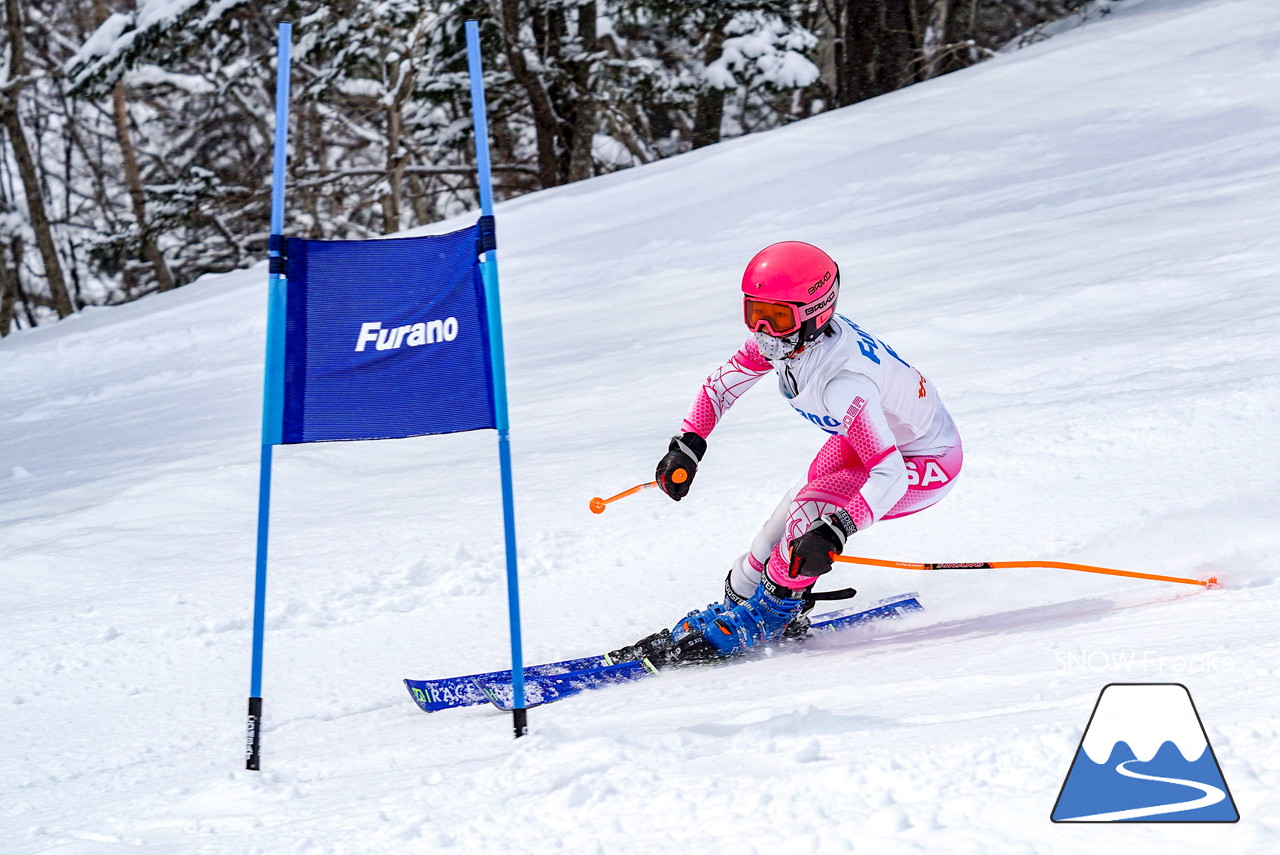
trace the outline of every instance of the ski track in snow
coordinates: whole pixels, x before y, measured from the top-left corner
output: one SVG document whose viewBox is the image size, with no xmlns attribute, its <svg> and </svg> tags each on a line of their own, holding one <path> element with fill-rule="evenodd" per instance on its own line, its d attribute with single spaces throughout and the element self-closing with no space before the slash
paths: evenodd
<svg viewBox="0 0 1280 855">
<path fill-rule="evenodd" d="M 836 255 L 846 276 L 840 309 L 917 365 L 947 400 L 965 439 L 965 472 L 937 508 L 860 532 L 849 551 L 912 562 L 1053 558 L 1185 577 L 1218 574 L 1225 587 L 1208 592 L 1052 570 L 914 572 L 887 568 L 842 569 L 830 584 L 857 586 L 863 601 L 917 589 L 926 612 L 815 643 L 805 652 L 612 688 L 532 711 L 530 738 L 512 742 L 508 716 L 478 708 L 423 715 L 400 681 L 504 667 L 508 648 L 496 454 L 492 433 L 280 448 L 275 461 L 261 775 L 241 770 L 248 677 L 266 273 L 264 264 L 0 341 L 0 727 L 0 851 L 14 855 L 152 853 L 600 852 L 883 853 L 1271 852 L 1280 838 L 1280 760 L 1276 462 L 1280 232 L 1280 5 L 1268 0 L 1172 0 L 1122 5 L 1108 18 L 968 70 L 777 130 L 498 206 L 527 662 L 587 654 L 632 641 L 719 596 L 724 572 L 824 439 L 762 382 L 717 429 L 691 495 L 677 506 L 650 490 L 591 515 L 586 502 L 647 479 L 703 377 L 743 340 L 737 281 L 750 255 L 773 240 L 808 239 Z M 1102 685 L 1146 680 L 1188 685 L 1242 816 L 1236 825 L 1123 824 L 1100 830 L 1051 824 L 1048 816 Z"/>
</svg>

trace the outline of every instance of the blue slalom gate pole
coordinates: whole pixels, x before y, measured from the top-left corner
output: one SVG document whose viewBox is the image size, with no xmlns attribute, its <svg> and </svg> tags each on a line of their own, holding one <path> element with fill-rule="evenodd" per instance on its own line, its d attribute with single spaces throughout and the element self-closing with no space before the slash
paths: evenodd
<svg viewBox="0 0 1280 855">
<path fill-rule="evenodd" d="M 472 102 L 478 179 L 482 213 L 480 231 L 485 254 L 480 264 L 484 284 L 493 367 L 494 396 L 503 501 L 508 604 L 511 644 L 513 701 L 513 723 L 516 739 L 528 733 L 523 664 L 513 489 L 505 366 L 499 294 L 486 108 L 477 22 L 473 20 L 465 23 Z"/>
<path fill-rule="evenodd" d="M 269 518 L 273 446 L 281 441 L 283 408 L 284 327 L 287 294 L 283 248 L 283 218 L 289 106 L 289 78 L 291 35 L 291 23 L 280 23 L 278 31 L 278 57 L 272 195 L 268 251 L 269 263 L 268 309 L 256 556 L 256 569 L 251 680 L 246 747 L 246 769 L 259 771 L 262 713 L 262 681 Z"/>
</svg>

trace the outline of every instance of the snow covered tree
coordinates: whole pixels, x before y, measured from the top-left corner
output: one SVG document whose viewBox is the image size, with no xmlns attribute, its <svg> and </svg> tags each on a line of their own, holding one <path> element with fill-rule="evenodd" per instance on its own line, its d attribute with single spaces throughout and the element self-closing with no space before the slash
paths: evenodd
<svg viewBox="0 0 1280 855">
<path fill-rule="evenodd" d="M 662 154 L 713 145 L 727 129 L 733 135 L 776 126 L 798 117 L 791 105 L 774 102 L 774 96 L 800 91 L 818 79 L 818 67 L 809 59 L 819 40 L 799 23 L 793 4 L 785 0 L 717 0 L 691 5 L 668 0 L 640 0 L 623 6 L 619 29 L 627 36 L 635 60 L 659 65 L 640 85 L 649 96 L 649 115 L 654 131 L 653 143 Z"/>
<path fill-rule="evenodd" d="M 593 175 L 592 148 L 599 119 L 601 94 L 596 91 L 606 67 L 599 28 L 599 3 L 591 0 L 503 0 L 497 6 L 505 63 L 512 77 L 524 94 L 532 119 L 539 179 L 544 188 Z"/>
<path fill-rule="evenodd" d="M 3 0 L 6 33 L 0 57 L 0 329 L 66 314 L 79 305 L 126 300 L 254 261 L 265 249 L 270 193 L 276 20 L 294 21 L 293 104 L 286 218 L 291 232 L 314 238 L 366 238 L 424 224 L 476 207 L 477 197 L 463 23 L 478 20 L 484 56 L 496 196 L 500 199 L 601 174 L 782 124 L 972 64 L 1006 45 L 1037 39 L 1046 23 L 1102 1 L 1076 0 L 585 0 L 21 0 Z"/>
<path fill-rule="evenodd" d="M 817 10 L 815 29 L 822 32 L 827 58 L 823 86 L 835 106 L 844 106 L 977 63 L 1012 41 L 1034 37 L 1037 28 L 1092 5 L 1089 0 L 867 0 L 816 0 L 811 4 L 801 4 Z"/>
</svg>

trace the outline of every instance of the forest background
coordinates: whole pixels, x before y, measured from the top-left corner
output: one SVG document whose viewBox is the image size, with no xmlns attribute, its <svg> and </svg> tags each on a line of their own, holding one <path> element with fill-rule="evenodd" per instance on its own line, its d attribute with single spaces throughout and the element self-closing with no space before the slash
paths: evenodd
<svg viewBox="0 0 1280 855">
<path fill-rule="evenodd" d="M 295 23 L 287 221 L 289 234 L 322 239 L 363 239 L 424 225 L 478 206 L 463 25 L 469 18 L 481 22 L 496 197 L 500 200 L 622 169 L 799 120 L 962 68 L 1107 12 L 1110 0 L 337 0 L 326 2 L 242 0 L 0 0 L 0 335 L 63 318 L 87 306 L 112 305 L 255 262 L 265 255 L 270 195 L 276 22 Z"/>
</svg>

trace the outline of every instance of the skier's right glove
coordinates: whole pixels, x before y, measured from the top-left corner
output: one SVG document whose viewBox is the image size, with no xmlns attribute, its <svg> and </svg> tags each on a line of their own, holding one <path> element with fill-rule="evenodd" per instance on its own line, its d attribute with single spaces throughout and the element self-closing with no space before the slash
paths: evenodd
<svg viewBox="0 0 1280 855">
<path fill-rule="evenodd" d="M 698 466 L 707 449 L 706 440 L 694 432 L 686 432 L 672 438 L 667 452 L 657 465 L 655 478 L 661 489 L 675 501 L 679 501 L 687 495 Z M 683 478 L 677 473 L 684 472 Z"/>
</svg>

